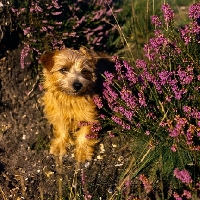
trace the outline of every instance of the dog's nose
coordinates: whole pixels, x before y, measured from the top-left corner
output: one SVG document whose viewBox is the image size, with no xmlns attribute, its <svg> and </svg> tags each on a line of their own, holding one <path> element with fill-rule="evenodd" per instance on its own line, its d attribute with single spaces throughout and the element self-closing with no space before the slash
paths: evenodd
<svg viewBox="0 0 200 200">
<path fill-rule="evenodd" d="M 83 86 L 82 83 L 81 83 L 77 81 L 73 83 L 73 88 L 77 91 L 79 91 L 82 87 Z"/>
</svg>

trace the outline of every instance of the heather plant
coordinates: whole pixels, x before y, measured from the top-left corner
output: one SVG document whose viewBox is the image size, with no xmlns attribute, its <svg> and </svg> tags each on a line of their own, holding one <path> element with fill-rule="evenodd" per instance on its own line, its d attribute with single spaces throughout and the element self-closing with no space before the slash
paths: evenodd
<svg viewBox="0 0 200 200">
<path fill-rule="evenodd" d="M 109 35 L 116 33 L 116 27 L 112 25 L 114 21 L 113 14 L 121 11 L 114 9 L 114 4 L 112 0 L 106 1 L 99 1 L 95 0 L 93 1 L 79 0 L 71 1 L 47 0 L 43 1 L 33 0 L 28 1 L 12 1 L 12 11 L 14 16 L 14 20 L 17 22 L 17 26 L 22 32 L 22 40 L 24 43 L 24 47 L 21 54 L 21 64 L 23 68 L 26 63 L 26 57 L 30 52 L 34 62 L 38 60 L 41 54 L 45 51 L 50 51 L 56 49 L 61 49 L 67 47 L 78 48 L 82 45 L 89 47 L 92 47 L 96 50 L 103 51 L 105 50 L 110 51 L 113 49 L 111 45 L 108 45 Z"/>
<path fill-rule="evenodd" d="M 176 20 L 174 22 L 176 27 L 180 27 L 188 22 L 187 12 L 186 8 L 194 2 L 193 0 L 169 0 L 165 1 L 155 0 L 151 1 L 147 0 L 134 0 L 136 1 L 129 0 L 125 0 L 122 6 L 122 11 L 117 15 L 117 19 L 120 25 L 122 25 L 121 29 L 123 33 L 120 34 L 124 36 L 124 38 L 118 37 L 114 42 L 117 47 L 121 49 L 118 51 L 118 55 L 122 56 L 127 57 L 127 59 L 131 60 L 130 58 L 131 54 L 139 58 L 143 59 L 144 55 L 142 49 L 144 45 L 149 39 L 149 38 L 153 37 L 154 31 L 154 26 L 151 22 L 151 16 L 156 15 L 160 16 L 162 12 L 160 8 L 164 1 L 170 4 L 174 11 Z"/>
<path fill-rule="evenodd" d="M 133 140 L 133 158 L 134 162 L 131 161 L 128 172 L 123 175 L 120 183 L 118 189 L 123 187 L 127 179 L 138 177 L 143 184 L 143 188 L 147 195 L 153 193 L 157 199 L 195 199 L 199 198 L 199 190 L 200 178 L 198 173 L 200 157 L 200 109 L 199 105 L 200 99 L 200 60 L 199 62 L 200 42 L 200 3 L 196 3 L 189 7 L 189 16 L 190 22 L 180 28 L 174 27 L 174 13 L 169 4 L 163 4 L 161 9 L 163 14 L 161 17 L 154 15 L 151 17 L 151 21 L 155 28 L 153 37 L 144 46 L 144 60 L 136 59 L 132 66 L 128 62 L 117 57 L 113 57 L 115 63 L 116 75 L 106 71 L 104 74 L 105 79 L 103 93 L 103 97 L 94 99 L 99 109 L 104 110 L 107 114 L 101 116 L 102 120 L 102 126 L 112 126 L 112 134 L 127 135 Z"/>
</svg>

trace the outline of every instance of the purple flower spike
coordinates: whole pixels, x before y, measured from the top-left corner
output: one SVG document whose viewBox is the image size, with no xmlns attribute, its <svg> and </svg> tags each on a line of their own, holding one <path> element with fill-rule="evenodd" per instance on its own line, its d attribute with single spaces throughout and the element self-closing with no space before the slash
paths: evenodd
<svg viewBox="0 0 200 200">
<path fill-rule="evenodd" d="M 192 5 L 189 9 L 189 17 L 193 19 L 197 19 L 200 18 L 200 3 L 196 3 Z"/>
<path fill-rule="evenodd" d="M 188 171 L 186 170 L 179 170 L 177 167 L 174 171 L 174 176 L 178 179 L 182 181 L 182 182 L 187 184 L 192 183 L 192 179 Z"/>
<path fill-rule="evenodd" d="M 164 19 L 166 23 L 167 21 L 167 23 L 172 21 L 174 17 L 174 11 L 170 8 L 169 4 L 165 4 L 162 6 L 162 10 L 164 14 Z"/>
<path fill-rule="evenodd" d="M 153 15 L 152 17 L 151 15 L 151 21 L 153 25 L 154 23 L 156 27 L 160 27 L 162 24 L 158 16 Z"/>
</svg>

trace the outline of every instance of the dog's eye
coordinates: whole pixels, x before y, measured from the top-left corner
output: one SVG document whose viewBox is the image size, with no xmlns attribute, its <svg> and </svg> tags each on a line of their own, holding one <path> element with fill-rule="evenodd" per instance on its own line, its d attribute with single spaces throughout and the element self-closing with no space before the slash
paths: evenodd
<svg viewBox="0 0 200 200">
<path fill-rule="evenodd" d="M 81 72 L 81 73 L 85 79 L 91 80 L 92 78 L 92 72 L 86 69 L 83 69 Z"/>
<path fill-rule="evenodd" d="M 68 69 L 66 68 L 62 68 L 58 71 L 63 74 L 64 74 L 68 72 Z"/>
<path fill-rule="evenodd" d="M 81 70 L 82 75 L 83 74 L 86 74 L 91 73 L 86 69 L 85 69 Z"/>
</svg>

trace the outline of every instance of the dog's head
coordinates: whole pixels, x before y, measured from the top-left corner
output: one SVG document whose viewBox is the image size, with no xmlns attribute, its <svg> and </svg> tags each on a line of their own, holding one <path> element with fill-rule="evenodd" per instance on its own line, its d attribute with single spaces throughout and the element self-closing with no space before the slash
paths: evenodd
<svg viewBox="0 0 200 200">
<path fill-rule="evenodd" d="M 42 56 L 40 60 L 44 68 L 43 72 L 45 77 L 46 87 L 53 87 L 69 95 L 84 95 L 93 93 L 93 89 L 95 84 L 96 78 L 96 68 L 95 66 L 96 62 L 95 55 L 90 51 L 85 48 L 81 48 L 78 50 L 66 49 L 53 51 L 53 52 L 46 53 Z"/>
</svg>

